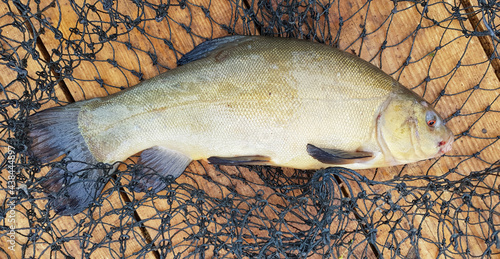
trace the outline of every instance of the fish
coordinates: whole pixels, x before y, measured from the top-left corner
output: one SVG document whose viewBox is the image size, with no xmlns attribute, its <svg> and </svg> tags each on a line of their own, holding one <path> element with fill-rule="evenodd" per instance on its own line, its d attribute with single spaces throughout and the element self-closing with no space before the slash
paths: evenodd
<svg viewBox="0 0 500 259">
<path fill-rule="evenodd" d="M 41 162 L 49 162 L 63 156 L 82 163 L 68 163 L 66 168 L 53 167 L 42 186 L 53 194 L 53 206 L 58 214 L 71 215 L 81 212 L 99 195 L 105 183 L 100 180 L 105 170 L 89 166 L 97 164 L 114 164 L 140 152 L 139 164 L 143 166 L 143 173 L 133 179 L 134 191 L 160 190 L 166 187 L 164 177 L 177 178 L 193 160 L 205 160 L 216 165 L 265 165 L 310 170 L 339 166 L 356 170 L 406 164 L 437 157 L 451 150 L 454 136 L 443 119 L 429 103 L 375 66 L 356 56 L 328 45 L 304 40 L 259 36 L 229 36 L 203 42 L 178 60 L 178 67 L 115 94 L 47 109 L 30 116 L 31 151 Z"/>
</svg>

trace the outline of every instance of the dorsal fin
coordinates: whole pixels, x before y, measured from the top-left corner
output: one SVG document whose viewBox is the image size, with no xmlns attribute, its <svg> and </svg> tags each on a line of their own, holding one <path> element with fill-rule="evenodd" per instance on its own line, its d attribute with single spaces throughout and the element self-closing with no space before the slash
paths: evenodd
<svg viewBox="0 0 500 259">
<path fill-rule="evenodd" d="M 232 36 L 229 36 L 206 41 L 200 44 L 180 58 L 177 62 L 178 66 L 184 65 L 190 62 L 207 57 L 211 53 L 215 51 L 221 50 L 229 45 L 234 45 L 230 43 L 239 43 L 243 39 L 249 37 L 240 35 L 236 35 Z"/>
</svg>

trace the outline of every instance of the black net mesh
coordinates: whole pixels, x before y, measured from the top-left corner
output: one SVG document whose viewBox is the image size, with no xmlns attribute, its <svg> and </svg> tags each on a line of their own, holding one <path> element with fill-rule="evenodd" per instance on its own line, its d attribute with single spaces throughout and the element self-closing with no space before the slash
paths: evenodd
<svg viewBox="0 0 500 259">
<path fill-rule="evenodd" d="M 2 159 L 0 201 L 0 258 L 203 258 L 207 257 L 286 258 L 322 257 L 337 258 L 496 258 L 500 255 L 500 186 L 499 73 L 500 4 L 490 0 L 420 1 L 357 0 L 353 1 L 303 0 L 237 1 L 229 0 L 87 1 L 3 0 L 0 4 L 0 127 Z M 49 206 L 40 184 L 49 168 L 55 166 L 66 167 L 67 161 L 42 164 L 28 154 L 27 115 L 46 108 L 114 93 L 174 67 L 180 57 L 202 41 L 231 34 L 262 35 L 301 38 L 336 46 L 373 63 L 425 98 L 445 117 L 456 138 L 453 150 L 442 157 L 405 166 L 356 171 L 334 168 L 315 172 L 265 167 L 214 166 L 202 161 L 193 162 L 182 176 L 169 182 L 166 189 L 158 193 L 133 193 L 129 187 L 130 176 L 138 172 L 134 157 L 119 166 L 119 170 L 107 176 L 105 189 L 88 210 L 73 216 L 58 216 Z M 98 163 L 95 167 L 110 167 Z"/>
</svg>

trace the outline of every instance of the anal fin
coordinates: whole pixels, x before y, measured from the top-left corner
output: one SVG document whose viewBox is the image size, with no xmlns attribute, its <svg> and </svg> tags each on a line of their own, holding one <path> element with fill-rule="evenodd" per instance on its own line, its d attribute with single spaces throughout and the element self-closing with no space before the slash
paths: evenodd
<svg viewBox="0 0 500 259">
<path fill-rule="evenodd" d="M 164 147 L 155 146 L 143 151 L 140 158 L 139 163 L 143 165 L 144 168 L 141 174 L 134 177 L 132 182 L 135 182 L 134 191 L 143 192 L 151 188 L 154 192 L 158 192 L 166 187 L 166 182 L 161 179 L 170 176 L 175 179 L 183 173 L 192 160 L 191 158 L 181 153 Z"/>
<path fill-rule="evenodd" d="M 271 158 L 266 156 L 254 155 L 256 156 L 248 156 L 226 157 L 209 157 L 208 160 L 211 164 L 226 165 L 269 165 Z"/>
<path fill-rule="evenodd" d="M 337 149 L 319 148 L 311 144 L 307 144 L 307 151 L 312 157 L 321 162 L 326 164 L 341 165 L 356 163 L 368 161 L 374 158 L 373 153 L 369 152 L 357 151 L 346 151 Z"/>
</svg>

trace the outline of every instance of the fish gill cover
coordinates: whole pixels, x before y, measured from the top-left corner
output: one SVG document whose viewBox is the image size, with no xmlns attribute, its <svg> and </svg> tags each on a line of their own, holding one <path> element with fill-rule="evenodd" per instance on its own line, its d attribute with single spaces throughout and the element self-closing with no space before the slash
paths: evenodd
<svg viewBox="0 0 500 259">
<path fill-rule="evenodd" d="M 29 1 L 5 1 L 0 2 L 0 127 L 2 156 L 0 186 L 0 258 L 7 258 L 241 258 L 497 258 L 500 254 L 500 161 L 500 100 L 500 62 L 497 48 L 500 36 L 500 3 L 493 1 L 480 0 L 442 1 L 336 0 L 302 1 L 285 0 L 253 1 L 212 0 L 128 1 L 39 0 Z M 203 41 L 233 34 L 290 37 L 320 42 L 340 48 L 371 62 L 422 96 L 442 114 L 455 135 L 454 149 L 442 157 L 405 166 L 355 171 L 337 168 L 314 172 L 257 166 L 213 166 L 204 161 L 194 161 L 178 179 L 165 179 L 167 187 L 159 193 L 135 193 L 130 191 L 130 177 L 141 171 L 134 157 L 121 164 L 118 169 L 101 180 L 108 184 L 89 209 L 73 216 L 58 216 L 50 207 L 41 185 L 50 167 L 65 168 L 76 161 L 64 159 L 44 164 L 29 155 L 28 115 L 50 107 L 114 93 L 174 67 L 178 59 Z M 95 163 L 94 168 L 110 169 L 110 165 Z"/>
</svg>

